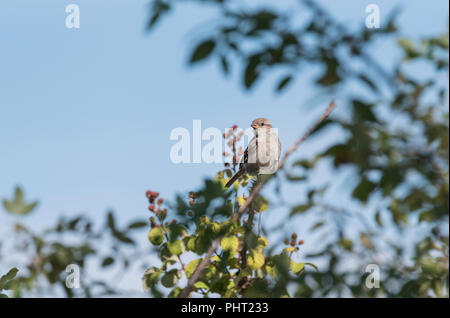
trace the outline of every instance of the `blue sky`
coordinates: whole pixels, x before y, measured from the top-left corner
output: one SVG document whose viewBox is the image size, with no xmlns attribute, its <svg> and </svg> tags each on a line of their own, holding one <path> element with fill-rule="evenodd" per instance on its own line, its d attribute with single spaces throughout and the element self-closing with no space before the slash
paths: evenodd
<svg viewBox="0 0 450 318">
<path fill-rule="evenodd" d="M 11 196 L 15 184 L 23 186 L 29 199 L 40 199 L 39 209 L 22 220 L 38 229 L 44 227 L 58 215 L 85 212 L 98 221 L 109 208 L 115 209 L 122 221 L 147 216 L 145 190 L 156 190 L 169 200 L 177 193 L 191 190 L 200 185 L 204 177 L 212 177 L 221 166 L 201 164 L 175 165 L 169 159 L 170 148 L 173 144 L 168 137 L 174 127 L 185 127 L 192 131 L 192 120 L 201 118 L 203 127 L 225 128 L 235 123 L 246 128 L 255 117 L 267 116 L 277 126 L 285 149 L 316 119 L 321 109 L 303 106 L 316 94 L 305 80 L 298 80 L 281 97 L 273 93 L 273 78 L 263 81 L 250 93 L 244 91 L 237 80 L 237 64 L 233 68 L 233 76 L 224 79 L 216 62 L 189 69 L 186 60 L 193 40 L 203 33 L 187 34 L 193 28 L 198 31 L 201 23 L 210 17 L 210 10 L 196 10 L 196 6 L 184 6 L 169 17 L 151 35 L 143 31 L 148 17 L 146 0 L 71 0 L 16 0 L 0 2 L 0 198 Z M 443 32 L 448 24 L 448 1 L 319 1 L 328 7 L 336 17 L 352 26 L 361 24 L 365 17 L 364 6 L 373 2 L 380 6 L 382 24 L 386 13 L 398 3 L 404 9 L 399 19 L 402 34 L 416 37 Z M 70 3 L 79 4 L 81 12 L 81 28 L 68 30 L 65 26 L 65 6 Z M 392 63 L 400 56 L 391 44 L 380 43 L 372 52 L 383 63 Z M 313 143 L 306 142 L 298 156 L 306 156 L 325 147 L 329 140 L 320 137 Z M 10 217 L 0 210 L 0 229 Z M 328 96 L 323 96 L 323 108 L 328 103 Z M 287 1 L 283 5 L 292 5 L 293 1 Z"/>
</svg>

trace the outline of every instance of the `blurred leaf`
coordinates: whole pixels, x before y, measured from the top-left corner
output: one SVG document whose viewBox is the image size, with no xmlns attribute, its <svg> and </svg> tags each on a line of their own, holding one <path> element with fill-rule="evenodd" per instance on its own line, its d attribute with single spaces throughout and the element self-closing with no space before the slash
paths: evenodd
<svg viewBox="0 0 450 318">
<path fill-rule="evenodd" d="M 110 257 L 106 257 L 103 261 L 102 263 L 102 267 L 106 267 L 112 265 L 114 262 L 115 261 L 114 258 Z"/>
<path fill-rule="evenodd" d="M 248 61 L 244 74 L 244 84 L 247 89 L 251 88 L 256 81 L 259 77 L 260 75 L 257 69 L 260 64 L 260 56 L 256 54 L 256 55 L 251 56 Z"/>
<path fill-rule="evenodd" d="M 365 203 L 367 202 L 370 195 L 376 188 L 376 184 L 367 179 L 364 175 L 360 182 L 357 187 L 356 187 L 352 193 L 352 196 Z"/>
<path fill-rule="evenodd" d="M 148 222 L 142 221 L 137 221 L 135 222 L 134 222 L 128 225 L 128 229 L 136 229 L 143 228 L 148 226 Z"/>
<path fill-rule="evenodd" d="M 9 282 L 15 278 L 18 272 L 18 270 L 17 268 L 13 268 L 9 270 L 8 273 L 0 277 L 0 291 L 8 288 L 6 286 Z"/>
<path fill-rule="evenodd" d="M 293 215 L 303 213 L 309 210 L 312 206 L 312 205 L 308 203 L 309 204 L 302 204 L 298 205 L 293 208 L 292 209 L 290 215 L 293 216 Z"/>
<path fill-rule="evenodd" d="M 193 64 L 205 59 L 212 53 L 216 45 L 214 40 L 210 39 L 208 39 L 198 45 L 192 54 L 190 59 L 190 63 Z"/>
<path fill-rule="evenodd" d="M 359 121 L 367 121 L 376 122 L 376 118 L 372 110 L 372 105 L 368 104 L 365 103 L 359 100 L 353 100 L 353 110 L 355 118 Z"/>
<path fill-rule="evenodd" d="M 283 79 L 282 78 L 277 86 L 276 91 L 279 92 L 280 92 L 286 88 L 288 84 L 292 81 L 293 77 L 291 75 L 287 75 L 289 76 L 285 76 Z"/>
<path fill-rule="evenodd" d="M 24 215 L 29 213 L 35 209 L 38 203 L 39 202 L 35 201 L 30 203 L 25 203 L 24 201 L 24 197 L 22 189 L 18 186 L 15 190 L 15 195 L 12 201 L 8 200 L 3 200 L 3 205 L 6 211 L 13 214 Z"/>
</svg>

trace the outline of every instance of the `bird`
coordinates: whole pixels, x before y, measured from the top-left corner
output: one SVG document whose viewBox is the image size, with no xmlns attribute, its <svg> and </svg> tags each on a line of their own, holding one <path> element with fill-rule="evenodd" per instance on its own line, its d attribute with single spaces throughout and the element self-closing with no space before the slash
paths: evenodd
<svg viewBox="0 0 450 318">
<path fill-rule="evenodd" d="M 272 174 L 276 172 L 278 168 L 278 163 L 281 152 L 281 144 L 275 129 L 273 129 L 271 122 L 266 118 L 257 118 L 251 123 L 255 136 L 250 141 L 240 161 L 239 167 L 238 171 L 234 174 L 226 184 L 225 187 L 228 188 L 240 177 L 245 174 L 253 175 L 254 176 L 264 174 Z"/>
</svg>

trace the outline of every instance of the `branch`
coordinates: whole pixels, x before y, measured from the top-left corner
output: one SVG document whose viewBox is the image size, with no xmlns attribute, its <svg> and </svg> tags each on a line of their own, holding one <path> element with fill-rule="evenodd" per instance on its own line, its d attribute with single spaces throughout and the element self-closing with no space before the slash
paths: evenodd
<svg viewBox="0 0 450 318">
<path fill-rule="evenodd" d="M 193 274 L 188 281 L 187 286 L 182 291 L 179 296 L 181 298 L 187 298 L 194 289 L 194 285 L 200 277 L 204 269 L 210 264 L 212 256 L 218 248 L 223 237 L 219 237 L 214 241 L 204 257 L 195 270 Z M 279 169 L 282 169 L 289 155 L 291 155 L 300 145 L 303 142 L 308 138 L 317 127 L 321 123 L 326 119 L 335 107 L 336 105 L 334 101 L 332 101 L 326 110 L 314 125 L 294 144 L 291 148 L 287 150 L 279 164 Z M 230 220 L 233 223 L 240 219 L 248 207 L 258 195 L 265 183 L 261 182 L 254 187 L 251 193 L 244 203 L 235 214 L 233 214 Z"/>
</svg>

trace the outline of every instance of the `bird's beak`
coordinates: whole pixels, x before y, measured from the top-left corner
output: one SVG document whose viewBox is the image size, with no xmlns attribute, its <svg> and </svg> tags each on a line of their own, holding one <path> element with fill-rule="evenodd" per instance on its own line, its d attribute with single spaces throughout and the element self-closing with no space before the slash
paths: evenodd
<svg viewBox="0 0 450 318">
<path fill-rule="evenodd" d="M 253 129 L 257 129 L 257 125 L 253 123 L 252 122 L 251 126 Z"/>
</svg>

